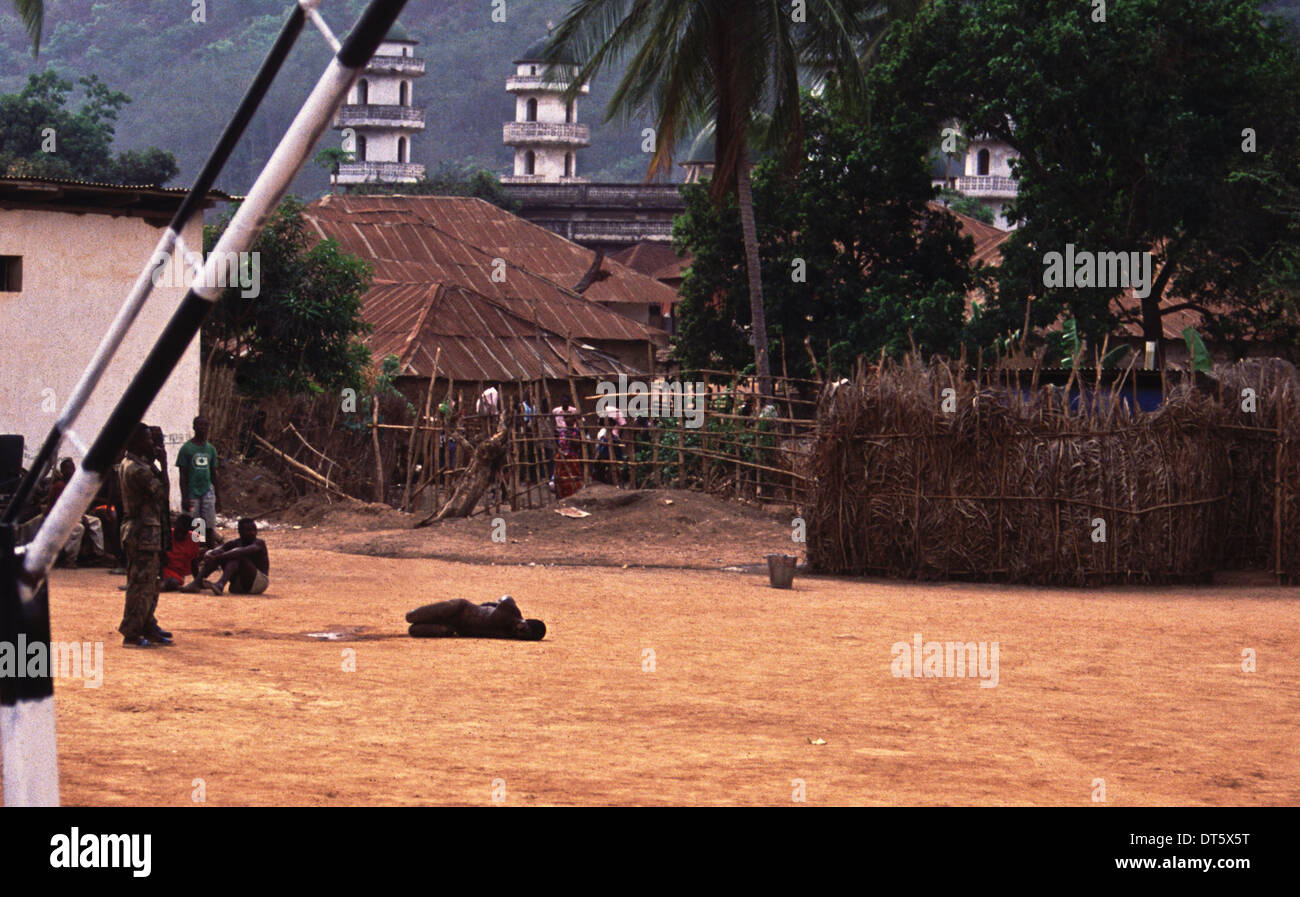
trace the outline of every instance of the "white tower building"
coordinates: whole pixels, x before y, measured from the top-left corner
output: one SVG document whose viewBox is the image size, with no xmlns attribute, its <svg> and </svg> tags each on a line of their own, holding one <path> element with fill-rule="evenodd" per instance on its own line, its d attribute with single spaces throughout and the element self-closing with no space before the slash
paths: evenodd
<svg viewBox="0 0 1300 897">
<path fill-rule="evenodd" d="M 336 117 L 334 127 L 344 129 L 344 148 L 353 153 L 353 161 L 341 164 L 335 182 L 339 184 L 377 183 L 413 183 L 424 177 L 425 165 L 411 162 L 411 140 L 425 128 L 424 110 L 413 105 L 413 80 L 426 72 L 424 60 L 414 56 L 414 48 L 418 43 L 400 23 L 395 23 L 381 44 Z M 351 129 L 354 135 L 350 140 L 346 129 Z"/>
<path fill-rule="evenodd" d="M 956 190 L 966 196 L 975 198 L 993 212 L 995 226 L 1004 229 L 1011 229 L 1014 225 L 1007 220 L 1006 207 L 1018 194 L 1018 184 L 1010 169 L 1010 163 L 1017 155 L 1010 145 L 981 133 L 970 140 L 965 159 L 965 174 L 957 178 Z"/>
<path fill-rule="evenodd" d="M 547 66 L 542 57 L 550 35 L 533 43 L 514 63 L 516 72 L 506 81 L 506 90 L 516 96 L 516 121 L 504 123 L 503 143 L 514 148 L 513 176 L 502 177 L 502 183 L 586 183 L 576 172 L 576 151 L 591 144 L 589 126 L 577 123 L 577 99 L 565 104 L 562 95 L 580 68 L 574 60 L 566 60 L 557 67 L 558 80 L 547 80 L 542 76 Z M 585 83 L 579 93 L 584 96 L 590 92 Z"/>
</svg>

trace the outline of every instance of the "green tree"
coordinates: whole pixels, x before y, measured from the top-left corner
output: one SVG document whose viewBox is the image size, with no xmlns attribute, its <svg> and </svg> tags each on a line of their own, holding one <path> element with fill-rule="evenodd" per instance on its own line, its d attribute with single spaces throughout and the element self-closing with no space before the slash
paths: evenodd
<svg viewBox="0 0 1300 897">
<path fill-rule="evenodd" d="M 331 175 L 332 192 L 337 193 L 337 183 L 336 179 L 342 164 L 352 162 L 355 154 L 338 146 L 330 146 L 319 151 L 313 160 L 317 165 Z"/>
<path fill-rule="evenodd" d="M 77 79 L 83 94 L 82 106 L 74 113 L 65 108 L 74 83 L 49 70 L 31 75 L 20 93 L 0 95 L 0 171 L 15 176 L 74 178 L 111 183 L 162 184 L 180 171 L 173 155 L 155 147 L 113 155 L 112 148 L 119 110 L 131 101 L 126 94 L 111 89 L 94 75 Z"/>
<path fill-rule="evenodd" d="M 333 240 L 312 241 L 303 217 L 303 203 L 291 197 L 281 202 L 251 249 L 258 256 L 259 288 L 255 296 L 244 297 L 238 289 L 227 290 L 203 328 L 204 351 L 235 368 L 237 386 L 244 395 L 261 396 L 282 390 L 294 395 L 346 387 L 363 388 L 363 374 L 369 364 L 369 353 L 359 338 L 371 330 L 361 317 L 362 296 L 370 286 L 370 267 L 362 260 L 341 251 Z M 204 228 L 205 249 L 210 252 L 229 222 L 229 215 L 218 224 Z"/>
<path fill-rule="evenodd" d="M 940 192 L 940 199 L 954 212 L 973 218 L 986 224 L 994 224 L 995 216 L 991 208 L 973 197 L 966 196 L 954 190 L 944 187 Z"/>
<path fill-rule="evenodd" d="M 655 122 L 654 149 L 646 177 L 672 171 L 672 154 L 676 145 L 709 119 L 715 124 L 715 164 L 711 195 L 718 204 L 731 193 L 736 197 L 745 251 L 753 357 L 762 392 L 770 394 L 769 346 L 750 170 L 749 130 L 761 112 L 771 115 L 763 143 L 776 152 L 785 171 L 797 170 L 803 140 L 798 87 L 802 64 L 830 77 L 838 91 L 851 98 L 859 96 L 861 79 L 860 53 L 867 44 L 868 16 L 880 11 L 882 3 L 859 0 L 809 0 L 797 9 L 788 3 L 751 3 L 740 0 L 661 0 L 655 4 L 633 0 L 576 0 L 552 38 L 545 58 L 554 65 L 582 62 L 569 90 L 571 97 L 602 68 L 630 56 L 626 70 L 611 97 L 606 117 L 648 115 Z M 886 14 L 897 4 L 887 3 Z"/>
<path fill-rule="evenodd" d="M 367 183 L 350 185 L 347 192 L 355 194 L 381 193 L 386 194 L 456 196 L 476 197 L 511 212 L 518 211 L 518 205 L 504 189 L 498 177 L 490 171 L 477 165 L 446 162 L 417 182 L 408 184 L 393 184 Z"/>
<path fill-rule="evenodd" d="M 951 352 L 960 344 L 966 291 L 982 281 L 969 262 L 973 243 L 961 234 L 957 219 L 933 205 L 925 150 L 937 122 L 918 110 L 896 110 L 890 117 L 879 116 L 870 129 L 840 101 L 827 102 L 804 95 L 804 163 L 795 178 L 784 178 L 775 159 L 758 164 L 754 176 L 754 199 L 766 300 L 774 337 L 783 338 L 791 374 L 812 375 L 811 364 L 803 347 L 805 339 L 820 353 L 829 345 L 826 368 L 843 374 L 859 354 L 903 353 L 913 345 L 925 352 Z M 695 367 L 743 366 L 747 353 L 743 326 L 746 288 L 739 210 L 733 200 L 716 207 L 701 187 L 693 185 L 684 189 L 687 207 L 673 230 L 680 249 L 691 252 L 694 260 L 683 285 L 676 353 Z"/>
<path fill-rule="evenodd" d="M 1271 207 L 1280 185 L 1300 182 L 1300 55 L 1285 26 L 1261 15 L 1256 0 L 1137 0 L 1110 4 L 1102 22 L 1094 6 L 1067 0 L 939 0 L 889 47 L 879 70 L 889 105 L 923 105 L 1009 143 L 1018 155 L 1019 196 L 1011 213 L 1025 222 L 1004 245 L 997 292 L 982 320 L 981 340 L 1022 326 L 1028 308 L 1032 325 L 1044 327 L 1066 314 L 1095 343 L 1118 324 L 1117 289 L 1044 286 L 1045 253 L 1063 251 L 1068 243 L 1088 252 L 1153 252 L 1151 292 L 1141 300 L 1139 320 L 1146 340 L 1161 341 L 1163 316 L 1186 307 L 1205 314 L 1211 336 L 1247 319 L 1266 317 L 1268 262 L 1295 239 L 1284 214 Z M 1161 305 L 1166 295 L 1177 295 L 1182 301 Z"/>
</svg>

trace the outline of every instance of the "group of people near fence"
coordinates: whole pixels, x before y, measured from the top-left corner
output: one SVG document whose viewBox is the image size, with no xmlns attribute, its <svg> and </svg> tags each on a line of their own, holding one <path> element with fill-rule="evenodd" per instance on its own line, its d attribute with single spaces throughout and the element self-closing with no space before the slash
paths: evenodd
<svg viewBox="0 0 1300 897">
<path fill-rule="evenodd" d="M 160 428 L 139 423 L 116 466 L 61 550 L 56 563 L 66 567 L 108 565 L 110 574 L 126 575 L 124 611 L 119 627 L 125 647 L 142 648 L 173 645 L 173 635 L 159 625 L 156 614 L 160 591 L 261 594 L 269 585 L 269 554 L 252 518 L 237 521 L 238 537 L 217 545 L 217 527 L 219 454 L 208 438 L 209 422 L 201 416 L 193 421 L 194 435 L 178 450 L 175 465 L 179 471 L 182 512 L 173 516 L 170 506 L 170 483 L 165 438 Z M 65 457 L 29 510 L 40 510 L 23 523 L 22 541 L 30 541 L 76 471 L 76 462 Z"/>
</svg>

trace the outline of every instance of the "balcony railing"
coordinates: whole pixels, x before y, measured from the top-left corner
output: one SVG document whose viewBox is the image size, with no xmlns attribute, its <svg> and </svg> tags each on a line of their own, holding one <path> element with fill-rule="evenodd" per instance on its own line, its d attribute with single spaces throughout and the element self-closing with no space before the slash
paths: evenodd
<svg viewBox="0 0 1300 897">
<path fill-rule="evenodd" d="M 631 244 L 645 240 L 657 242 L 666 242 L 672 240 L 672 221 L 621 221 L 599 220 L 554 220 L 532 219 L 535 224 L 575 241 L 594 241 Z"/>
<path fill-rule="evenodd" d="M 342 184 L 351 183 L 402 181 L 417 181 L 425 174 L 424 164 L 381 161 L 360 161 L 340 164 L 337 182 Z"/>
<path fill-rule="evenodd" d="M 367 66 L 367 72 L 393 71 L 417 76 L 425 73 L 425 60 L 421 58 L 395 55 L 374 55 Z"/>
<path fill-rule="evenodd" d="M 984 176 L 962 176 L 957 178 L 957 191 L 968 195 L 981 196 L 1017 196 L 1018 188 L 1016 179 L 1004 176 L 986 175 Z"/>
<path fill-rule="evenodd" d="M 503 178 L 503 183 L 510 183 L 509 191 L 510 197 L 526 206 L 586 206 L 599 205 L 613 207 L 681 209 L 684 205 L 678 184 L 588 184 L 584 182 L 545 182 L 539 177 L 533 179 L 523 176 L 509 180 Z"/>
<path fill-rule="evenodd" d="M 502 184 L 511 186 L 511 195 L 515 196 L 515 191 L 520 185 L 531 186 L 542 186 L 575 185 L 587 183 L 587 179 L 579 177 L 561 177 L 556 180 L 551 180 L 547 175 L 507 175 L 500 178 Z"/>
<path fill-rule="evenodd" d="M 341 107 L 336 118 L 336 127 L 357 126 L 376 126 L 424 128 L 424 112 L 423 108 L 397 105 L 349 104 Z"/>
<path fill-rule="evenodd" d="M 545 79 L 542 75 L 526 76 L 517 75 L 508 77 L 506 87 L 507 92 L 543 91 L 564 91 L 568 86 L 569 82 L 564 80 Z M 589 86 L 585 83 L 579 90 L 580 94 L 589 94 Z"/>
<path fill-rule="evenodd" d="M 590 142 L 590 129 L 588 125 L 572 123 L 524 122 L 506 122 L 503 129 L 503 142 L 507 145 L 513 146 L 535 144 L 551 144 L 577 146 L 588 146 Z"/>
</svg>

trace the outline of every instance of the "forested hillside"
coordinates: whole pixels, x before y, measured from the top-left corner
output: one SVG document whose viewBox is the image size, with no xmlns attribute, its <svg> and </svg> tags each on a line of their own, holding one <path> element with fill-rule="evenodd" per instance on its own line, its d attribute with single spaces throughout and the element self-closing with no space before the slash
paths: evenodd
<svg viewBox="0 0 1300 897">
<path fill-rule="evenodd" d="M 46 0 L 45 34 L 39 58 L 34 60 L 8 0 L 0 0 L 0 93 L 18 91 L 31 73 L 52 66 L 67 78 L 93 73 L 134 100 L 121 114 L 117 129 L 118 150 L 155 145 L 175 153 L 182 171 L 171 185 L 186 185 L 195 174 L 274 38 L 290 5 L 289 0 L 206 0 L 206 24 L 192 21 L 192 0 Z M 417 53 L 426 59 L 426 75 L 415 82 L 415 102 L 426 109 L 427 128 L 413 144 L 413 160 L 427 165 L 475 163 L 505 174 L 513 157 L 501 142 L 502 123 L 513 117 L 513 101 L 504 88 L 514 58 L 564 14 L 570 0 L 506 0 L 506 22 L 493 23 L 491 0 L 411 0 L 400 20 L 420 43 Z M 244 192 L 330 56 L 323 40 L 309 27 L 226 170 L 219 186 L 233 192 Z M 591 98 L 580 102 L 579 119 L 592 125 L 592 146 L 579 154 L 579 175 L 604 180 L 640 180 L 647 158 L 641 151 L 640 123 L 602 122 L 605 103 L 616 79 L 606 74 L 593 83 Z M 342 35 L 365 4 L 361 0 L 326 0 L 321 6 L 328 22 Z M 295 182 L 294 191 L 311 197 L 328 189 L 328 175 L 310 164 Z M 337 145 L 339 133 L 330 130 L 321 145 Z"/>
<path fill-rule="evenodd" d="M 155 145 L 175 153 L 182 170 L 172 184 L 189 183 L 272 41 L 289 7 L 289 0 L 205 0 L 206 23 L 192 21 L 196 0 L 46 0 L 45 34 L 39 59 L 33 60 L 9 0 L 0 0 L 0 92 L 18 91 L 30 73 L 52 66 L 71 79 L 93 73 L 133 98 L 117 125 L 117 150 Z M 413 160 L 429 165 L 475 163 L 502 174 L 508 170 L 511 154 L 501 143 L 501 124 L 513 116 L 512 100 L 503 87 L 513 58 L 563 16 L 571 0 L 505 0 L 506 22 L 492 22 L 492 0 L 410 0 L 401 21 L 421 43 L 417 51 L 426 59 L 427 74 L 415 83 L 416 102 L 427 109 L 427 128 L 413 146 Z M 309 28 L 219 183 L 229 191 L 244 192 L 330 55 L 323 41 Z M 593 84 L 591 97 L 580 105 L 579 119 L 592 125 L 592 146 L 579 154 L 579 174 L 598 180 L 640 180 L 647 159 L 640 151 L 642 123 L 603 122 L 604 106 L 616 81 L 616 73 L 606 72 Z M 325 18 L 342 34 L 364 5 L 361 0 L 324 0 Z M 326 173 L 310 165 L 295 182 L 295 192 L 311 196 L 329 188 Z M 1267 3 L 1300 27 L 1300 0 Z M 336 145 L 340 135 L 330 130 L 321 145 Z"/>
</svg>

